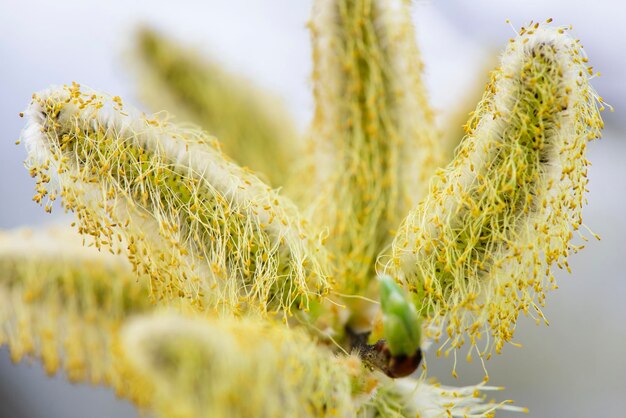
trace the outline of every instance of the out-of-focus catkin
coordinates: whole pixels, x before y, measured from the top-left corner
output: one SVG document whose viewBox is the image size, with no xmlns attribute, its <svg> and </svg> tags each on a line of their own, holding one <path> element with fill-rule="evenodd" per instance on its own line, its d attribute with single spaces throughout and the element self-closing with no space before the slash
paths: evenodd
<svg viewBox="0 0 626 418">
<path fill-rule="evenodd" d="M 422 65 L 409 12 L 410 2 L 402 0 L 324 0 L 315 2 L 310 26 L 312 35 L 314 64 L 313 81 L 316 106 L 310 135 L 311 167 L 305 174 L 310 187 L 305 190 L 313 208 L 312 220 L 330 228 L 328 244 L 338 259 L 338 290 L 345 293 L 369 294 L 368 285 L 376 283 L 374 269 L 377 255 L 390 241 L 401 220 L 424 193 L 424 185 L 440 162 L 432 114 L 426 101 L 421 75 Z"/>
<path fill-rule="evenodd" d="M 153 30 L 144 29 L 138 32 L 133 60 L 137 69 L 137 79 L 141 96 L 154 111 L 168 110 L 175 113 L 177 120 L 194 122 L 219 138 L 225 152 L 239 164 L 250 168 L 268 179 L 273 187 L 285 186 L 298 142 L 296 131 L 288 117 L 288 113 L 279 100 L 241 77 L 229 73 L 214 62 L 208 61 Z"/>
<path fill-rule="evenodd" d="M 354 415 L 351 381 L 348 368 L 326 348 L 319 346 L 300 330 L 291 330 L 275 323 L 248 319 L 212 320 L 184 318 L 170 314 L 161 314 L 136 320 L 125 328 L 123 336 L 125 355 L 130 368 L 135 370 L 137 378 L 149 381 L 154 389 L 151 406 L 158 416 L 185 418 L 218 417 L 275 417 L 279 416 L 308 417 L 345 417 Z"/>
<path fill-rule="evenodd" d="M 26 229 L 0 232 L 0 344 L 7 344 L 14 362 L 33 357 L 40 359 L 47 373 L 51 375 L 63 370 L 71 381 L 111 385 L 122 395 L 136 399 L 115 366 L 115 348 L 118 338 L 118 331 L 123 321 L 133 314 L 149 310 L 151 306 L 146 280 L 138 282 L 128 261 L 123 257 L 100 252 L 82 245 L 82 238 L 74 231 L 60 227 L 34 232 Z"/>
</svg>

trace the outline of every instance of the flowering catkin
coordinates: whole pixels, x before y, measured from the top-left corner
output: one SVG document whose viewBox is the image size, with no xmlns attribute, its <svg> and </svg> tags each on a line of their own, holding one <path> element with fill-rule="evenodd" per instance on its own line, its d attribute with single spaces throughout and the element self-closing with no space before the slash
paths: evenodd
<svg viewBox="0 0 626 418">
<path fill-rule="evenodd" d="M 407 378 L 390 380 L 382 383 L 372 398 L 361 406 L 357 415 L 364 418 L 402 418 L 406 417 L 435 418 L 453 417 L 464 418 L 468 417 L 479 418 L 493 418 L 498 410 L 521 412 L 527 412 L 526 408 L 514 406 L 510 400 L 499 402 L 487 399 L 487 395 L 483 392 L 501 390 L 502 388 L 484 385 L 484 382 L 476 385 L 461 387 L 443 386 L 436 382 L 427 382 L 422 379 Z"/>
<path fill-rule="evenodd" d="M 47 373 L 51 375 L 62 369 L 71 381 L 88 381 L 95 384 L 107 383 L 123 394 L 127 388 L 114 367 L 114 347 L 120 325 L 131 314 L 148 310 L 151 306 L 145 281 L 138 282 L 128 261 L 122 257 L 99 252 L 94 248 L 83 247 L 80 234 L 61 228 L 50 228 L 42 231 L 17 230 L 0 233 L 0 344 L 8 344 L 12 359 L 16 361 L 31 357 L 40 359 Z"/>
<path fill-rule="evenodd" d="M 284 185 L 297 141 L 295 130 L 286 116 L 287 112 L 278 100 L 240 77 L 229 74 L 216 63 L 206 61 L 154 31 L 145 29 L 137 33 L 135 60 L 141 95 L 154 111 L 165 110 L 175 111 L 177 120 L 186 120 L 196 123 L 219 138 L 225 152 L 240 165 L 247 166 L 268 178 L 272 186 L 276 187 Z"/>
<path fill-rule="evenodd" d="M 330 228 L 328 243 L 334 254 L 338 254 L 338 289 L 345 293 L 369 293 L 367 287 L 375 281 L 374 266 L 377 255 L 392 238 L 391 232 L 398 227 L 402 218 L 424 192 L 421 186 L 438 165 L 439 159 L 432 114 L 427 103 L 420 76 L 422 64 L 416 44 L 409 12 L 410 2 L 402 0 L 321 0 L 314 3 L 311 27 L 313 45 L 315 113 L 310 135 L 311 171 L 305 174 L 311 185 L 307 191 L 314 207 L 312 219 Z"/>
<path fill-rule="evenodd" d="M 348 370 L 329 350 L 320 346 L 299 330 L 292 330 L 272 322 L 247 319 L 239 320 L 224 318 L 220 320 L 191 319 L 169 314 L 161 314 L 135 320 L 126 327 L 123 333 L 123 348 L 130 368 L 135 370 L 139 382 L 143 378 L 153 390 L 151 406 L 158 416 L 185 418 L 218 417 L 318 417 L 325 416 L 346 417 L 354 415 L 351 393 L 352 389 Z"/>
<path fill-rule="evenodd" d="M 429 336 L 438 340 L 444 327 L 446 342 L 457 348 L 464 344 L 467 333 L 473 348 L 486 329 L 490 329 L 484 354 L 494 347 L 499 353 L 504 343 L 512 339 L 519 311 L 541 318 L 546 291 L 555 286 L 552 267 L 566 268 L 569 253 L 578 249 L 570 240 L 581 225 L 581 213 L 587 182 L 586 143 L 599 137 L 602 123 L 598 110 L 596 95 L 588 83 L 590 70 L 580 44 L 569 36 L 564 29 L 541 26 L 537 24 L 523 30 L 509 45 L 502 58 L 500 67 L 493 72 L 485 93 L 468 125 L 468 134 L 456 152 L 454 161 L 432 180 L 427 198 L 405 219 L 394 241 L 392 255 L 384 270 L 415 292 L 415 303 L 435 331 Z"/>
<path fill-rule="evenodd" d="M 139 273 L 149 275 L 151 290 L 158 300 L 184 298 L 195 304 L 198 309 L 214 309 L 220 312 L 278 311 L 289 312 L 292 307 L 306 308 L 311 298 L 318 298 L 327 291 L 326 256 L 315 235 L 298 215 L 293 205 L 250 173 L 231 162 L 220 150 L 216 140 L 197 130 L 185 129 L 145 115 L 123 105 L 119 98 L 81 90 L 77 84 L 35 94 L 26 114 L 29 120 L 23 135 L 29 154 L 27 164 L 37 181 L 35 200 L 55 199 L 60 192 L 64 207 L 76 213 L 80 231 L 95 237 L 97 246 L 123 241 L 129 258 Z"/>
</svg>

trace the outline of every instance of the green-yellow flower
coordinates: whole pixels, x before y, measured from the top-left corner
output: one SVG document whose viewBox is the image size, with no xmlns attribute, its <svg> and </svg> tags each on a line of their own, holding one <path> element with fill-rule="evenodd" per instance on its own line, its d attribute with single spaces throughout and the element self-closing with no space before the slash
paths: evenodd
<svg viewBox="0 0 626 418">
<path fill-rule="evenodd" d="M 28 150 L 27 166 L 36 182 L 35 200 L 49 211 L 57 198 L 74 217 L 91 250 L 81 247 L 70 233 L 27 236 L 22 232 L 0 233 L 0 343 L 7 343 L 15 360 L 28 356 L 40 358 L 49 374 L 63 369 L 72 380 L 105 383 L 159 417 L 184 418 L 239 416 L 491 417 L 497 409 L 522 410 L 506 402 L 485 402 L 486 384 L 451 389 L 428 381 L 417 371 L 429 339 L 451 350 L 467 344 L 484 359 L 511 341 L 520 311 L 541 320 L 546 291 L 554 287 L 553 266 L 568 269 L 567 256 L 579 249 L 571 240 L 580 226 L 587 181 L 586 143 L 600 135 L 599 99 L 588 83 L 591 70 L 580 44 L 561 29 L 533 23 L 511 41 L 470 121 L 452 162 L 441 170 L 441 146 L 421 78 L 422 65 L 406 0 L 316 0 L 311 25 L 314 64 L 313 87 L 316 102 L 306 158 L 291 163 L 290 127 L 260 100 L 224 70 L 204 62 L 149 30 L 139 32 L 138 53 L 148 100 L 223 136 L 223 145 L 202 130 L 170 123 L 166 114 L 145 115 L 114 97 L 72 84 L 33 94 L 22 139 Z M 300 207 L 262 180 L 267 179 L 292 193 Z M 167 312 L 136 319 L 156 306 Z M 287 175 L 295 167 L 308 167 L 302 175 Z"/>
<path fill-rule="evenodd" d="M 95 237 L 97 247 L 119 242 L 137 271 L 150 277 L 152 294 L 159 300 L 187 299 L 200 310 L 206 309 L 218 312 L 289 312 L 293 307 L 307 309 L 310 299 L 318 299 L 327 293 L 329 285 L 327 257 L 318 237 L 298 214 L 295 206 L 248 171 L 237 166 L 222 153 L 216 140 L 199 130 L 184 129 L 124 106 L 120 98 L 82 90 L 74 84 L 36 94 L 26 114 L 30 122 L 23 135 L 29 154 L 28 165 L 37 182 L 37 202 L 60 194 L 65 208 L 76 213 L 81 232 Z"/>
<path fill-rule="evenodd" d="M 455 159 L 432 179 L 427 197 L 404 221 L 393 243 L 392 255 L 384 270 L 414 292 L 416 304 L 428 323 L 429 337 L 444 340 L 452 347 L 462 347 L 467 335 L 473 348 L 487 329 L 490 334 L 480 355 L 490 352 L 493 345 L 498 353 L 504 344 L 512 339 L 519 312 L 541 318 L 546 291 L 554 287 L 553 265 L 568 269 L 567 256 L 578 249 L 570 240 L 582 224 L 581 209 L 585 200 L 588 161 L 585 156 L 587 142 L 600 136 L 602 124 L 598 109 L 598 98 L 588 83 L 589 70 L 580 44 L 568 35 L 564 29 L 536 25 L 524 30 L 509 44 L 468 126 L 468 134 L 456 151 Z"/>
</svg>

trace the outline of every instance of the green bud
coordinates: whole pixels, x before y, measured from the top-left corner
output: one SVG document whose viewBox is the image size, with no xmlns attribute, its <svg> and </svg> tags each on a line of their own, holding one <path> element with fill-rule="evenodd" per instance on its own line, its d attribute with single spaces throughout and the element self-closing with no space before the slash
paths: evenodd
<svg viewBox="0 0 626 418">
<path fill-rule="evenodd" d="M 388 275 L 383 275 L 379 277 L 380 287 L 380 298 L 382 307 L 384 335 L 390 351 L 393 356 L 409 355 L 413 355 L 420 346 L 421 336 L 421 325 L 419 317 L 414 306 L 409 300 L 403 289 Z"/>
</svg>

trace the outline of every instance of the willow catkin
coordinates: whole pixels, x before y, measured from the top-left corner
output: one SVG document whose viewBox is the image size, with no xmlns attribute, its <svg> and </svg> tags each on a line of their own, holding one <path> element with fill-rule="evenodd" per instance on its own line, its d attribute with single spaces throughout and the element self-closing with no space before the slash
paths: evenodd
<svg viewBox="0 0 626 418">
<path fill-rule="evenodd" d="M 46 372 L 51 375 L 63 370 L 70 380 L 111 385 L 121 394 L 132 397 L 130 389 L 115 367 L 115 349 L 121 324 L 131 315 L 149 310 L 151 306 L 146 281 L 138 281 L 125 257 L 116 256 L 83 246 L 81 237 L 74 231 L 58 227 L 35 232 L 24 229 L 0 233 L 0 343 L 8 345 L 13 361 L 20 361 L 26 358 L 35 358 L 41 361 Z"/>
<path fill-rule="evenodd" d="M 317 299 L 327 292 L 326 256 L 318 241 L 292 204 L 253 175 L 233 163 L 220 151 L 219 144 L 201 131 L 186 129 L 144 115 L 123 105 L 120 98 L 82 90 L 77 84 L 36 93 L 27 111 L 28 125 L 23 133 L 29 155 L 27 164 L 37 181 L 35 200 L 40 202 L 60 196 L 66 209 L 77 213 L 80 231 L 95 237 L 98 246 L 122 240 L 126 245 L 126 253 L 138 272 L 150 276 L 151 290 L 158 300 L 188 299 L 200 310 L 208 309 L 223 312 L 255 312 L 282 311 L 287 315 L 293 307 L 306 309 L 311 299 Z"/>
<path fill-rule="evenodd" d="M 327 349 L 319 346 L 300 330 L 291 330 L 275 323 L 248 319 L 238 320 L 233 319 L 211 320 L 185 318 L 168 314 L 161 314 L 136 320 L 125 328 L 123 336 L 125 354 L 129 367 L 135 370 L 138 379 L 145 379 L 154 389 L 150 407 L 161 417 L 192 418 L 219 417 L 276 417 L 280 416 L 307 417 L 348 417 L 354 414 L 351 396 L 352 388 L 349 370 Z"/>
<path fill-rule="evenodd" d="M 377 255 L 390 240 L 401 219 L 424 193 L 422 186 L 440 162 L 432 114 L 428 106 L 420 77 L 422 66 L 409 13 L 410 2 L 401 0 L 320 0 L 314 3 L 311 27 L 313 47 L 315 112 L 310 134 L 311 166 L 306 175 L 311 186 L 305 190 L 313 206 L 313 220 L 330 229 L 328 244 L 338 258 L 338 288 L 345 293 L 366 293 L 370 284 L 375 283 L 374 265 Z"/>
<path fill-rule="evenodd" d="M 602 124 L 598 111 L 596 95 L 588 83 L 589 70 L 581 46 L 562 29 L 536 25 L 525 29 L 509 45 L 502 57 L 501 66 L 491 74 L 491 81 L 468 126 L 468 132 L 450 165 L 432 180 L 428 196 L 405 220 L 394 241 L 392 257 L 383 269 L 414 292 L 416 304 L 431 326 L 430 338 L 440 339 L 442 328 L 451 347 L 461 347 L 467 333 L 473 348 L 486 329 L 492 338 L 487 338 L 484 354 L 494 348 L 499 352 L 504 343 L 512 339 L 519 311 L 543 318 L 541 310 L 547 290 L 554 286 L 553 265 L 568 269 L 567 256 L 578 248 L 572 243 L 573 231 L 582 226 L 581 213 L 587 181 L 586 143 L 600 136 Z"/>
<path fill-rule="evenodd" d="M 481 418 L 493 418 L 498 410 L 517 412 L 527 412 L 526 408 L 514 406 L 510 400 L 499 402 L 487 399 L 487 395 L 483 392 L 502 390 L 498 387 L 488 386 L 483 383 L 464 387 L 456 387 L 444 386 L 434 382 L 408 378 L 387 381 L 380 386 L 373 397 L 359 409 L 357 416 L 364 418 L 374 418 L 378 417 L 391 418 L 417 417 L 422 418 L 448 418 L 453 417 L 464 418 L 468 417 Z"/>
<path fill-rule="evenodd" d="M 262 176 L 266 176 L 272 186 L 277 187 L 285 185 L 298 141 L 296 131 L 288 117 L 286 110 L 279 100 L 241 77 L 229 73 L 216 63 L 208 61 L 152 30 L 145 29 L 138 32 L 133 58 L 137 68 L 140 93 L 150 107 L 157 112 L 163 109 L 174 112 L 178 119 L 194 122 L 218 137 L 226 153 L 239 164 L 250 168 Z"/>
</svg>

